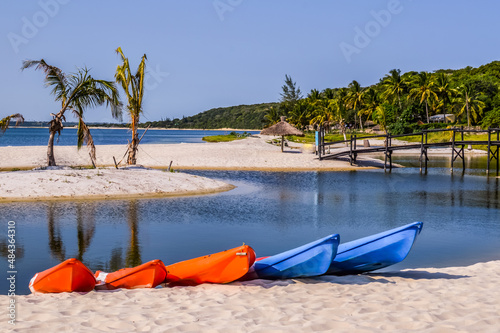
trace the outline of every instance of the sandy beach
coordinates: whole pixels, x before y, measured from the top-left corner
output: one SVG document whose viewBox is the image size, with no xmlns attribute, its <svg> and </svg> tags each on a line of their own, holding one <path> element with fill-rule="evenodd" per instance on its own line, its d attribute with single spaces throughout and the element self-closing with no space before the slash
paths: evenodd
<svg viewBox="0 0 500 333">
<path fill-rule="evenodd" d="M 280 147 L 265 142 L 274 137 L 260 135 L 230 142 L 212 143 L 151 144 L 140 145 L 137 163 L 146 167 L 161 168 L 167 168 L 171 161 L 173 169 L 263 170 L 272 171 L 295 170 L 299 171 L 314 170 L 353 170 L 363 167 L 382 166 L 381 161 L 361 155 L 358 161 L 358 166 L 351 166 L 346 160 L 342 161 L 337 160 L 319 161 L 317 157 L 313 152 L 313 146 L 293 143 L 282 153 Z M 0 170 L 9 170 L 16 167 L 22 169 L 46 166 L 46 146 L 24 146 L 22 147 L 0 147 L 0 154 L 4 157 L 0 162 Z M 91 162 L 85 146 L 79 152 L 75 146 L 54 146 L 57 165 L 74 166 L 90 166 Z M 105 145 L 96 147 L 97 161 L 97 166 L 114 166 L 113 157 L 119 162 L 124 156 L 126 149 L 126 145 Z"/>
<path fill-rule="evenodd" d="M 500 325 L 500 290 L 497 285 L 500 278 L 500 260 L 464 267 L 442 268 L 425 268 L 383 273 L 342 277 L 326 276 L 304 279 L 276 281 L 260 280 L 233 283 L 226 285 L 202 285 L 194 287 L 161 288 L 144 290 L 119 290 L 112 292 L 92 292 L 85 294 L 35 294 L 16 297 L 18 321 L 15 326 L 9 325 L 5 318 L 0 324 L 2 331 L 9 329 L 15 332 L 54 332 L 58 331 L 71 332 L 409 332 L 497 332 Z M 9 296 L 0 296 L 0 303 L 3 308 L 8 308 Z"/>
</svg>

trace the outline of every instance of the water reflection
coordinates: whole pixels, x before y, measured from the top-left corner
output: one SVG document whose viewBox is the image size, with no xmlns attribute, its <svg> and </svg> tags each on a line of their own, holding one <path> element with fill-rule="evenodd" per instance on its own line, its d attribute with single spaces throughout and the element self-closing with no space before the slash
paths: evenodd
<svg viewBox="0 0 500 333">
<path fill-rule="evenodd" d="M 59 225 L 57 220 L 56 213 L 57 215 L 56 203 L 50 202 L 47 207 L 48 234 L 49 246 L 52 256 L 59 260 L 61 262 L 65 260 L 65 253 L 64 246 Z"/>
<path fill-rule="evenodd" d="M 465 265 L 484 260 L 500 259 L 500 220 L 499 179 L 474 176 L 452 176 L 435 172 L 423 176 L 414 170 L 399 169 L 389 175 L 382 171 L 279 173 L 228 171 L 188 171 L 194 174 L 222 180 L 237 185 L 235 190 L 218 194 L 193 197 L 133 200 L 19 203 L 0 204 L 0 215 L 16 221 L 17 243 L 24 251 L 24 257 L 18 256 L 20 293 L 26 292 L 29 279 L 37 272 L 52 266 L 70 257 L 77 257 L 93 270 L 113 271 L 121 268 L 134 266 L 153 259 L 161 259 L 167 264 L 238 246 L 244 242 L 253 246 L 259 256 L 274 254 L 333 233 L 340 233 L 342 241 L 347 241 L 416 221 L 424 221 L 424 229 L 409 257 L 396 269 L 434 266 Z M 0 280 L 0 291 L 6 282 Z"/>
<path fill-rule="evenodd" d="M 130 230 L 130 237 L 129 246 L 126 257 L 126 267 L 132 267 L 142 264 L 141 258 L 139 242 L 138 233 L 139 232 L 138 225 L 139 224 L 138 217 L 138 204 L 137 200 L 132 200 L 129 202 L 128 213 L 128 223 Z"/>
</svg>

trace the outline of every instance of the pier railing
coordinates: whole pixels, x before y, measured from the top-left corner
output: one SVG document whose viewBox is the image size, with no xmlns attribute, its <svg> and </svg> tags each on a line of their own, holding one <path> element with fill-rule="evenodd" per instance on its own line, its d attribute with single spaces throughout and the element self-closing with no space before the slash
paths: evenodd
<svg viewBox="0 0 500 333">
<path fill-rule="evenodd" d="M 480 145 L 487 146 L 487 168 L 486 173 L 490 172 L 491 161 L 496 160 L 496 170 L 498 175 L 499 166 L 500 128 L 489 128 L 486 130 L 480 130 L 466 129 L 465 128 L 436 129 L 424 130 L 417 133 L 413 133 L 393 135 L 389 133 L 377 135 L 369 135 L 359 136 L 356 134 L 351 134 L 348 140 L 325 142 L 324 128 L 320 128 L 318 135 L 318 142 L 317 153 L 320 160 L 348 157 L 351 165 L 356 162 L 357 155 L 364 153 L 373 153 L 380 152 L 384 153 L 384 170 L 392 170 L 392 153 L 399 150 L 420 149 L 420 171 L 425 170 L 427 173 L 428 152 L 428 148 L 439 147 L 451 147 L 451 172 L 453 172 L 454 162 L 458 159 L 462 159 L 462 168 L 465 172 L 465 163 L 464 158 L 465 146 L 471 147 Z M 428 142 L 428 134 L 438 132 L 451 132 L 451 136 L 450 141 L 444 142 Z M 393 145 L 393 139 L 420 136 L 420 143 L 410 143 L 402 145 Z M 464 140 L 464 133 L 487 133 L 488 137 L 487 141 L 481 140 Z M 370 147 L 368 139 L 384 139 L 384 146 L 378 146 Z M 358 141 L 364 140 L 364 147 L 358 147 Z"/>
</svg>

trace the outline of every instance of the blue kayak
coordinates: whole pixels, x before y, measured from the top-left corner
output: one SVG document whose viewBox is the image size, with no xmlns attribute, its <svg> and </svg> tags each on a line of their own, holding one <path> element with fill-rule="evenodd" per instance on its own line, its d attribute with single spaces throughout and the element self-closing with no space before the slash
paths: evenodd
<svg viewBox="0 0 500 333">
<path fill-rule="evenodd" d="M 326 273 L 327 274 L 335 275 L 358 274 L 383 268 L 394 264 L 400 262 L 406 258 L 417 236 L 421 231 L 423 226 L 423 222 L 415 222 L 410 224 L 343 244 L 339 245 L 337 253 Z"/>
<path fill-rule="evenodd" d="M 316 276 L 324 274 L 327 270 L 336 254 L 340 239 L 339 234 L 334 234 L 307 244 L 285 252 L 256 261 L 249 271 L 241 280 L 264 279 L 286 279 L 304 277 Z"/>
</svg>

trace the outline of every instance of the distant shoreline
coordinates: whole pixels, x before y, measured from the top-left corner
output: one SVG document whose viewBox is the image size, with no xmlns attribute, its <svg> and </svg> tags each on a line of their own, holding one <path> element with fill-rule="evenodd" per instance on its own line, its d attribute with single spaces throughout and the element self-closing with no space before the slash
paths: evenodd
<svg viewBox="0 0 500 333">
<path fill-rule="evenodd" d="M 178 128 L 165 128 L 155 127 L 151 127 L 147 130 L 171 130 L 176 131 L 180 130 L 195 131 L 245 131 L 249 132 L 250 131 L 259 132 L 262 130 L 256 129 L 238 129 L 228 128 L 210 129 Z M 131 130 L 127 127 L 117 127 L 89 126 L 90 129 L 104 129 Z M 48 129 L 50 126 L 19 126 L 16 128 L 43 128 Z M 65 129 L 78 128 L 75 126 L 66 126 Z M 138 130 L 145 130 L 146 128 L 139 127 Z"/>
</svg>

